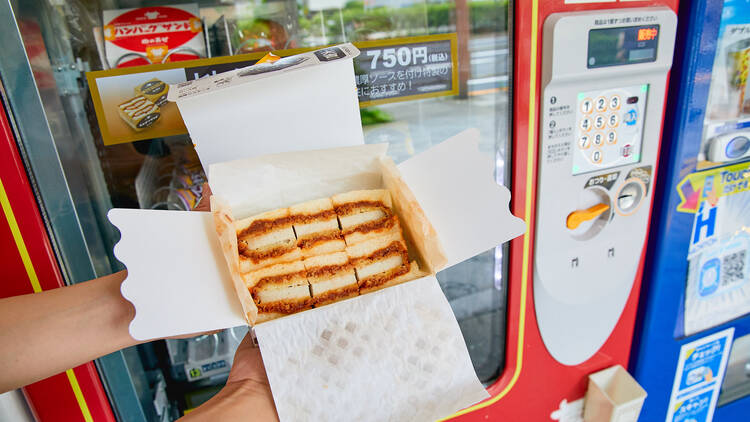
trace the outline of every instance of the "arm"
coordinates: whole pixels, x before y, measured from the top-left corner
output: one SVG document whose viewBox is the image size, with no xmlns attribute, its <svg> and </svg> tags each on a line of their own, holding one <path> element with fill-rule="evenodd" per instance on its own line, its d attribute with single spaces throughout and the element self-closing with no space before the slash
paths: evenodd
<svg viewBox="0 0 750 422">
<path fill-rule="evenodd" d="M 0 362 L 4 362 L 3 370 L 0 374 L 0 392 L 9 391 L 74 367 L 104 355 L 139 343 L 129 335 L 128 326 L 135 314 L 132 305 L 121 296 L 120 285 L 127 275 L 126 270 L 83 283 L 38 293 L 0 299 Z"/>
</svg>

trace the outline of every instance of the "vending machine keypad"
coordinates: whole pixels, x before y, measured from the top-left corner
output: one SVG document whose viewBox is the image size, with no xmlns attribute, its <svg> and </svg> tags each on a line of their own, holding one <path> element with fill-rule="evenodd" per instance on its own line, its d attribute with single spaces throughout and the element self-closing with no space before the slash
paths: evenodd
<svg viewBox="0 0 750 422">
<path fill-rule="evenodd" d="M 573 167 L 572 171 L 573 175 L 639 162 L 642 141 L 644 108 L 649 85 L 637 85 L 613 89 L 582 92 L 577 96 L 577 121 L 576 130 L 577 150 L 573 155 Z"/>
</svg>

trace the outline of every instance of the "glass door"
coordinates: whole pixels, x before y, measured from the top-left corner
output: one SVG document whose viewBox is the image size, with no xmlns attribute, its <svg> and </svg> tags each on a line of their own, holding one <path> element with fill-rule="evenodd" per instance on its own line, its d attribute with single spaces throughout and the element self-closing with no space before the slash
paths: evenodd
<svg viewBox="0 0 750 422">
<path fill-rule="evenodd" d="M 206 179 L 187 133 L 112 143 L 96 112 L 96 97 L 86 79 L 86 72 L 229 56 L 256 61 L 262 51 L 292 52 L 345 42 L 354 42 L 368 59 L 356 68 L 362 122 L 366 143 L 390 143 L 389 153 L 398 163 L 470 127 L 481 130 L 480 150 L 495 156 L 497 182 L 508 185 L 510 170 L 510 108 L 512 48 L 510 20 L 513 11 L 507 0 L 314 0 L 242 1 L 220 0 L 185 2 L 121 0 L 12 0 L 2 5 L 9 13 L 1 14 L 3 39 L 11 40 L 0 64 L 4 94 L 19 133 L 23 152 L 67 283 L 77 283 L 121 269 L 111 250 L 119 235 L 105 216 L 112 207 L 188 210 L 194 207 Z M 238 329 L 188 340 L 157 341 L 100 358 L 97 363 L 118 417 L 124 420 L 172 420 L 211 397 L 225 381 L 234 349 L 244 332 Z M 488 385 L 496 379 L 504 366 L 506 288 L 504 250 L 500 247 L 437 274 L 438 279 L 456 315 L 479 378 Z M 184 29 L 161 28 L 159 34 L 122 41 L 117 28 L 134 28 L 146 13 L 186 22 Z M 419 54 L 443 64 L 418 68 L 411 66 Z M 227 364 L 206 370 L 206 365 L 224 359 Z"/>
</svg>

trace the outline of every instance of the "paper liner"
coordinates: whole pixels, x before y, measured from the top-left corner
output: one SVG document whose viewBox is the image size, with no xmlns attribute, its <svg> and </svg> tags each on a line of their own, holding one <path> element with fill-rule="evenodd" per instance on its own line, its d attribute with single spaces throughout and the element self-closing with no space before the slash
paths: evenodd
<svg viewBox="0 0 750 422">
<path fill-rule="evenodd" d="M 227 203 L 215 196 L 211 196 L 210 201 L 211 210 L 218 238 L 231 278 L 234 287 L 248 323 L 251 325 L 256 319 L 258 315 L 258 310 L 240 273 L 239 266 L 238 241 L 231 211 Z"/>
<path fill-rule="evenodd" d="M 383 183 L 385 187 L 391 194 L 393 201 L 393 207 L 400 220 L 404 235 L 408 245 L 414 245 L 410 249 L 410 253 L 417 253 L 415 257 L 420 267 L 426 274 L 434 274 L 437 268 L 443 267 L 447 261 L 444 250 L 437 233 L 409 188 L 404 182 L 392 159 L 388 157 L 381 157 L 381 164 Z"/>
<path fill-rule="evenodd" d="M 279 417 L 282 422 L 303 421 L 398 421 L 427 422 L 446 417 L 489 396 L 477 378 L 458 325 L 447 301 L 434 277 L 426 277 L 373 293 L 260 324 L 255 328 Z"/>
</svg>

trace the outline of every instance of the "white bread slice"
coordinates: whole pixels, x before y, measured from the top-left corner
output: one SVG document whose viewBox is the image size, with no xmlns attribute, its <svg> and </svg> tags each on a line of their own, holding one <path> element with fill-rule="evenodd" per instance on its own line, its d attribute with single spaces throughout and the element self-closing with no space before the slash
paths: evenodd
<svg viewBox="0 0 750 422">
<path fill-rule="evenodd" d="M 335 252 L 333 253 L 306 258 L 303 262 L 307 271 L 308 281 L 310 282 L 311 290 L 315 305 L 321 305 L 327 303 L 358 295 L 358 286 L 356 277 L 353 269 L 349 263 L 349 256 L 344 252 Z"/>
<path fill-rule="evenodd" d="M 295 243 L 296 239 L 289 216 L 289 208 L 284 208 L 267 212 L 240 220 L 235 222 L 235 227 L 238 236 L 238 240 L 244 241 L 249 249 L 257 250 L 262 248 L 276 245 L 281 246 Z M 261 227 L 256 230 L 249 233 L 247 231 L 265 222 L 269 227 Z"/>
<path fill-rule="evenodd" d="M 401 276 L 411 272 L 411 264 L 408 259 L 408 254 L 404 240 L 400 233 L 389 233 L 383 236 L 373 238 L 351 246 L 347 246 L 347 252 L 354 267 L 361 293 L 371 291 L 395 280 L 402 280 Z"/>
<path fill-rule="evenodd" d="M 366 225 L 361 225 L 344 231 L 344 239 L 346 244 L 350 246 L 372 239 L 387 236 L 390 238 L 404 238 L 398 217 L 392 214 L 390 217 L 381 219 Z"/>
<path fill-rule="evenodd" d="M 299 285 L 288 287 L 284 286 L 279 288 L 275 285 L 259 291 L 257 296 L 261 304 L 265 304 L 275 302 L 301 299 L 310 297 L 310 290 L 308 284 Z"/>
<path fill-rule="evenodd" d="M 259 310 L 259 322 L 269 318 L 261 318 L 262 315 L 270 313 L 285 315 L 312 307 L 312 300 L 304 266 L 301 261 L 281 263 L 265 267 L 247 274 L 243 278 Z"/>
<path fill-rule="evenodd" d="M 380 202 L 389 209 L 392 208 L 392 203 L 389 191 L 384 189 L 375 189 L 373 190 L 357 190 L 335 195 L 331 197 L 334 207 L 339 207 L 344 204 L 349 203 L 364 201 Z"/>
<path fill-rule="evenodd" d="M 246 273 L 276 263 L 297 260 L 301 259 L 301 254 L 296 245 L 296 239 L 292 225 L 289 219 L 289 210 L 285 208 L 267 212 L 241 220 L 235 221 L 234 226 L 237 233 L 240 258 L 240 273 Z"/>
<path fill-rule="evenodd" d="M 338 237 L 329 239 L 322 237 L 306 239 L 301 239 L 299 242 L 302 258 L 308 258 L 314 256 L 336 252 L 342 252 L 345 250 L 346 244 L 340 233 L 333 232 Z"/>
<path fill-rule="evenodd" d="M 239 233 L 248 228 L 253 222 L 261 220 L 274 220 L 289 216 L 289 208 L 283 208 L 265 212 L 257 215 L 234 221 L 235 230 Z"/>
<path fill-rule="evenodd" d="M 350 229 L 363 224 L 385 218 L 387 216 L 385 211 L 381 209 L 371 209 L 354 214 L 342 216 L 338 217 L 340 222 L 343 230 Z"/>
<path fill-rule="evenodd" d="M 314 215 L 328 212 L 328 215 L 319 216 L 308 222 L 295 221 L 294 227 L 297 238 L 301 238 L 318 233 L 327 232 L 338 230 L 338 222 L 330 198 L 324 198 L 295 205 L 289 208 L 291 216 L 314 216 Z"/>
<path fill-rule="evenodd" d="M 240 240 L 246 242 L 248 248 L 255 250 L 258 250 L 264 248 L 276 246 L 286 246 L 293 247 L 296 243 L 296 238 L 292 226 L 290 225 L 287 227 L 282 227 L 261 235 L 242 238 Z"/>
<path fill-rule="evenodd" d="M 318 267 L 346 265 L 349 261 L 348 255 L 343 252 L 335 252 L 333 253 L 310 257 L 303 260 L 304 267 L 308 270 Z"/>
<path fill-rule="evenodd" d="M 247 286 L 251 291 L 257 287 L 258 283 L 265 279 L 267 280 L 259 289 L 266 289 L 281 288 L 275 286 L 288 287 L 292 287 L 300 285 L 308 285 L 305 273 L 305 268 L 302 261 L 289 262 L 280 263 L 264 267 L 246 274 L 242 276 Z M 282 282 L 274 282 L 272 278 L 278 278 L 287 275 L 295 275 L 289 279 Z"/>
<path fill-rule="evenodd" d="M 366 257 L 378 250 L 386 247 L 393 242 L 401 242 L 405 250 L 406 246 L 400 232 L 390 231 L 381 236 L 371 238 L 353 245 L 348 245 L 346 251 L 348 256 L 353 259 Z"/>
<path fill-rule="evenodd" d="M 290 207 L 290 216 L 295 220 L 294 225 L 298 245 L 302 251 L 302 256 L 306 258 L 311 256 L 338 251 L 343 251 L 346 245 L 339 230 L 338 221 L 330 197 L 306 202 Z"/>
<path fill-rule="evenodd" d="M 346 294 L 336 298 L 336 300 L 358 295 L 358 286 L 354 271 L 350 271 L 340 276 L 334 277 L 328 280 L 310 284 L 310 286 L 313 298 L 319 298 L 327 293 L 340 289 L 344 289 L 348 287 L 352 287 L 351 291 L 347 291 Z M 317 305 L 320 302 L 316 302 Z"/>
<path fill-rule="evenodd" d="M 401 275 L 390 280 L 382 284 L 377 286 L 365 287 L 360 287 L 360 294 L 364 294 L 372 292 L 386 288 L 392 286 L 413 280 L 426 276 L 428 273 L 421 270 L 416 262 L 414 261 L 409 263 L 409 272 Z"/>
<path fill-rule="evenodd" d="M 356 275 L 361 279 L 385 272 L 393 269 L 405 264 L 405 263 L 400 255 L 395 255 L 364 265 L 357 267 Z"/>
<path fill-rule="evenodd" d="M 390 193 L 386 190 L 381 189 L 377 190 L 367 190 L 353 191 L 333 196 L 331 199 L 338 215 L 341 228 L 345 231 L 366 223 L 378 220 L 389 216 L 392 203 Z"/>
<path fill-rule="evenodd" d="M 303 256 L 301 251 L 297 246 L 293 246 L 287 249 L 282 248 L 276 249 L 280 254 L 261 258 L 263 259 L 252 259 L 240 254 L 239 258 L 239 269 L 241 274 L 246 274 L 250 272 L 255 271 L 268 266 L 286 262 L 291 262 L 300 260 Z M 272 247 L 260 251 L 256 251 L 257 253 L 270 252 L 274 252 L 274 248 Z"/>
</svg>

